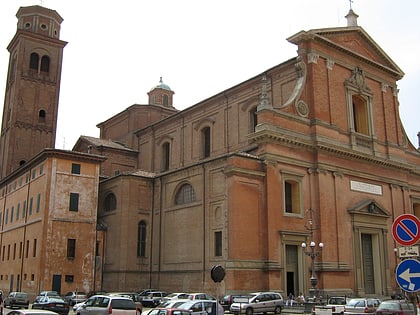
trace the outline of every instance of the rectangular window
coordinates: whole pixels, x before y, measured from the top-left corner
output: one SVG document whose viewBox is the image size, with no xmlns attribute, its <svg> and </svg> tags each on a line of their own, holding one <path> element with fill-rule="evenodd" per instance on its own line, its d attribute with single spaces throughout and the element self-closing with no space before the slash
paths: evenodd
<svg viewBox="0 0 420 315">
<path fill-rule="evenodd" d="M 37 239 L 34 239 L 33 248 L 33 257 L 36 257 L 37 243 Z"/>
<path fill-rule="evenodd" d="M 7 260 L 10 260 L 10 244 L 8 245 L 7 256 Z"/>
<path fill-rule="evenodd" d="M 32 215 L 33 203 L 33 197 L 30 198 L 29 207 L 29 215 Z"/>
<path fill-rule="evenodd" d="M 299 181 L 295 180 L 288 179 L 284 181 L 283 186 L 284 192 L 283 196 L 284 200 L 284 211 L 287 213 L 300 214 L 302 211 L 302 205 L 301 207 L 302 201 L 301 190 L 300 185 L 301 185 Z"/>
<path fill-rule="evenodd" d="M 18 203 L 16 213 L 16 220 L 20 219 L 19 218 L 20 212 L 20 203 Z"/>
<path fill-rule="evenodd" d="M 5 224 L 8 224 L 8 220 L 9 210 L 7 207 L 6 211 L 5 220 Z"/>
<path fill-rule="evenodd" d="M 79 206 L 79 194 L 77 193 L 70 193 L 70 197 L 69 208 L 70 211 L 76 211 L 77 213 Z"/>
<path fill-rule="evenodd" d="M 10 222 L 13 222 L 14 210 L 14 206 L 12 206 L 10 216 Z"/>
<path fill-rule="evenodd" d="M 80 174 L 81 169 L 81 165 L 76 163 L 72 163 L 72 167 L 71 172 L 73 174 Z"/>
<path fill-rule="evenodd" d="M 214 233 L 214 240 L 215 256 L 219 257 L 222 256 L 222 231 L 218 231 Z"/>
<path fill-rule="evenodd" d="M 162 170 L 165 171 L 169 170 L 170 152 L 170 144 L 167 142 L 165 142 L 162 146 Z"/>
<path fill-rule="evenodd" d="M 23 218 L 25 218 L 26 214 L 27 207 L 27 203 L 25 199 L 23 202 L 22 219 Z"/>
<path fill-rule="evenodd" d="M 210 131 L 211 133 L 210 127 L 205 127 L 204 129 L 203 127 L 201 138 L 202 136 L 202 157 L 205 158 L 209 157 L 210 155 L 211 142 Z"/>
<path fill-rule="evenodd" d="M 39 175 L 42 175 L 43 174 L 43 170 L 44 166 L 42 163 L 40 166 L 39 173 Z"/>
<path fill-rule="evenodd" d="M 40 192 L 37 196 L 37 197 L 36 212 L 38 213 L 40 209 L 41 196 Z"/>
<path fill-rule="evenodd" d="M 23 244 L 24 243 L 20 242 L 19 251 L 19 259 L 23 258 L 22 257 Z"/>
<path fill-rule="evenodd" d="M 17 247 L 16 243 L 14 243 L 13 250 L 13 260 L 17 259 L 16 258 L 16 251 Z"/>
<path fill-rule="evenodd" d="M 27 240 L 26 245 L 26 249 L 25 258 L 28 258 L 29 254 L 29 244 L 30 246 L 29 240 Z"/>
<path fill-rule="evenodd" d="M 36 169 L 33 169 L 32 172 L 32 179 L 34 179 L 36 175 Z"/>
<path fill-rule="evenodd" d="M 67 258 L 75 258 L 76 240 L 77 239 L 68 239 L 67 242 Z"/>
</svg>

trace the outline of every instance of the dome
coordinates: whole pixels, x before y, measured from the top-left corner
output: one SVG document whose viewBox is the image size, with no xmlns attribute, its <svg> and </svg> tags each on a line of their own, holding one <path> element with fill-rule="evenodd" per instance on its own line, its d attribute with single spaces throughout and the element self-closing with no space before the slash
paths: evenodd
<svg viewBox="0 0 420 315">
<path fill-rule="evenodd" d="M 159 88 L 167 90 L 172 91 L 170 87 L 164 83 L 163 84 L 162 77 L 160 77 L 160 79 L 159 84 L 152 88 L 151 90 L 153 90 L 157 88 Z"/>
</svg>

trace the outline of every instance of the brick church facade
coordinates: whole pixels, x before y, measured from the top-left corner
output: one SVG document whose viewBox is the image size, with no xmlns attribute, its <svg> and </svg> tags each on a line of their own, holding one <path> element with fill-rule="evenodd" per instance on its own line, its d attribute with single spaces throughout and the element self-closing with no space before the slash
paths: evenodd
<svg viewBox="0 0 420 315">
<path fill-rule="evenodd" d="M 297 46 L 296 56 L 257 75 L 181 111 L 174 106 L 174 91 L 162 81 L 148 92 L 148 104 L 135 104 L 98 125 L 100 138 L 81 136 L 68 154 L 77 160 L 82 156 L 98 166 L 97 178 L 82 189 L 97 197 L 97 204 L 90 203 L 93 241 L 91 275 L 82 274 L 73 265 L 74 283 L 61 285 L 83 287 L 87 290 L 136 291 L 146 288 L 157 288 L 168 291 L 204 291 L 215 294 L 269 290 L 307 294 L 311 289 L 310 277 L 315 274 L 318 289 L 325 294 L 390 295 L 399 291 L 394 272 L 399 260 L 394 251 L 398 246 L 392 237 L 391 224 L 403 212 L 420 216 L 420 153 L 409 141 L 400 120 L 397 83 L 405 74 L 357 23 L 357 15 L 350 9 L 347 27 L 319 29 L 300 32 L 286 39 Z M 211 278 L 210 271 L 217 264 L 227 272 L 219 286 Z M 312 262 L 300 245 L 324 243 L 322 250 L 317 244 L 315 258 Z M 10 271 L 0 279 L 1 289 L 10 287 Z M 3 118 L 1 149 L 9 146 Z M 5 187 L 11 183 L 7 175 L 0 184 Z M 43 282 L 43 289 L 49 289 L 49 278 Z M 13 232 L 5 229 L 3 218 L 2 235 Z M 20 170 L 5 168 L 13 175 Z M 69 217 L 69 224 L 78 221 Z M 38 109 L 34 115 L 42 116 Z"/>
</svg>

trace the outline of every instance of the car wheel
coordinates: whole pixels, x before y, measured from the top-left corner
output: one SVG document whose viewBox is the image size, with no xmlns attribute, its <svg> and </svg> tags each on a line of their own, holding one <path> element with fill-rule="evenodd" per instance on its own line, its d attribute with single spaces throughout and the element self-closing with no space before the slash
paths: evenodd
<svg viewBox="0 0 420 315">
<path fill-rule="evenodd" d="M 247 314 L 245 315 L 253 315 L 253 310 L 250 306 L 249 308 L 247 308 L 245 313 Z"/>
<path fill-rule="evenodd" d="M 281 307 L 280 306 L 276 306 L 275 310 L 274 311 L 275 314 L 281 314 Z"/>
</svg>

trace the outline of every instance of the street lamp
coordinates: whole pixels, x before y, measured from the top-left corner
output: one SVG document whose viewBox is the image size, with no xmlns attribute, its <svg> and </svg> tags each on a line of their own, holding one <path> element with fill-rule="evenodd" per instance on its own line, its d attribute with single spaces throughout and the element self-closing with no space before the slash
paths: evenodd
<svg viewBox="0 0 420 315">
<path fill-rule="evenodd" d="M 307 249 L 307 245 L 304 241 L 301 245 L 304 254 L 310 257 L 311 259 L 311 276 L 310 280 L 311 286 L 310 293 L 315 299 L 317 290 L 316 288 L 318 281 L 318 280 L 315 273 L 315 269 L 314 262 L 316 257 L 319 256 L 324 246 L 322 242 L 318 244 L 319 250 L 316 250 L 316 243 L 312 240 L 309 245 L 309 249 Z"/>
</svg>

